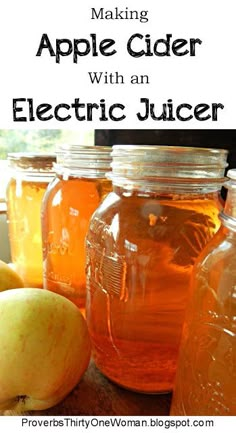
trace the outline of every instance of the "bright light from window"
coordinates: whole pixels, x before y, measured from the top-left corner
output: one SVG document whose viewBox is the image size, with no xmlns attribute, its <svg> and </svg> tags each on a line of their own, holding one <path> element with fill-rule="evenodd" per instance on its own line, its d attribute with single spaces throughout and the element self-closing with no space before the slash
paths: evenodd
<svg viewBox="0 0 236 433">
<path fill-rule="evenodd" d="M 60 130 L 59 129 L 51 130 L 6 130 L 0 129 L 0 202 L 4 200 L 6 187 L 9 177 L 9 171 L 7 168 L 7 161 L 6 161 L 8 153 L 15 152 L 30 152 L 51 153 L 55 152 L 57 145 L 61 143 L 65 144 L 94 145 L 94 130 L 84 131 Z"/>
</svg>

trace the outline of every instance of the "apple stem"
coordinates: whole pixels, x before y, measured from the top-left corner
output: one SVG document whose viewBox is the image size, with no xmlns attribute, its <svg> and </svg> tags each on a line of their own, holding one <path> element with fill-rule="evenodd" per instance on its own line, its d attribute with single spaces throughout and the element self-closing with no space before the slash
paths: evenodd
<svg viewBox="0 0 236 433">
<path fill-rule="evenodd" d="M 16 398 L 18 402 L 20 401 L 24 404 L 25 404 L 25 400 L 29 397 L 26 395 L 18 395 Z"/>
</svg>

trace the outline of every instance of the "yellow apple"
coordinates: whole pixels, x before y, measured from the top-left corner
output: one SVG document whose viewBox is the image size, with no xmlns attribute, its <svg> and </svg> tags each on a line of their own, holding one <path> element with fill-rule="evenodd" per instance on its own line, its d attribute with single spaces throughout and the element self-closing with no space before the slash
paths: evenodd
<svg viewBox="0 0 236 433">
<path fill-rule="evenodd" d="M 10 266 L 4 262 L 0 260 L 0 291 L 2 291 L 15 288 L 19 288 L 24 287 L 24 283 L 22 279 L 18 273 Z"/>
<path fill-rule="evenodd" d="M 46 409 L 53 406 L 63 400 L 79 381 L 87 368 L 89 362 L 91 350 L 89 337 L 86 322 L 80 311 L 71 301 L 60 295 L 50 291 L 34 288 L 19 288 L 0 292 L 0 410 L 12 410 L 18 413 L 26 411 Z"/>
</svg>

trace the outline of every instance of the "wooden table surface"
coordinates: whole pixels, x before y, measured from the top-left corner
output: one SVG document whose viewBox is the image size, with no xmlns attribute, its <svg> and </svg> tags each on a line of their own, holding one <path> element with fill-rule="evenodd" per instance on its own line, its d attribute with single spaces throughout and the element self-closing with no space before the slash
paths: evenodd
<svg viewBox="0 0 236 433">
<path fill-rule="evenodd" d="M 33 412 L 32 415 L 59 416 L 59 415 L 74 416 L 82 415 L 87 416 L 124 416 L 161 415 L 165 416 L 169 414 L 171 394 L 151 395 L 135 393 L 121 388 L 108 380 L 100 373 L 92 361 L 91 361 L 88 369 L 80 382 L 70 395 L 64 401 L 50 409 L 42 411 Z"/>
</svg>

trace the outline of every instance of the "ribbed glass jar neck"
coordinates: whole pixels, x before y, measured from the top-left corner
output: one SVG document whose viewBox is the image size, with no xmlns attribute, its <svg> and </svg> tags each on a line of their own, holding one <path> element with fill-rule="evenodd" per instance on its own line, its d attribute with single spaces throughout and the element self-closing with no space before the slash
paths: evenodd
<svg viewBox="0 0 236 433">
<path fill-rule="evenodd" d="M 236 169 L 230 169 L 227 174 L 228 180 L 225 185 L 228 191 L 227 192 L 227 196 L 225 205 L 224 209 L 221 213 L 220 216 L 223 224 L 228 228 L 236 232 Z"/>
<path fill-rule="evenodd" d="M 152 191 L 179 192 L 188 192 L 205 193 L 219 190 L 225 181 L 224 174 L 227 163 L 227 159 L 228 151 L 224 149 L 180 147 L 170 146 L 130 145 L 114 145 L 112 148 L 112 171 L 109 175 L 114 185 L 127 189 L 143 189 Z"/>
<path fill-rule="evenodd" d="M 23 152 L 19 152 L 15 153 L 8 153 L 8 168 L 9 166 L 11 176 L 17 178 L 22 179 L 26 179 L 39 180 L 53 177 L 55 174 L 53 166 L 56 160 L 56 154 L 46 154 Z"/>
<path fill-rule="evenodd" d="M 111 148 L 104 146 L 88 146 L 66 145 L 61 145 L 57 148 L 56 155 L 57 160 L 54 166 L 57 175 L 58 174 L 65 180 L 71 177 L 96 178 L 104 178 L 107 172 L 111 170 Z"/>
</svg>

